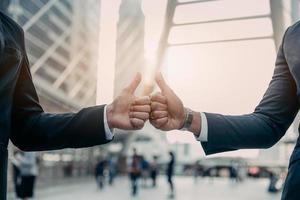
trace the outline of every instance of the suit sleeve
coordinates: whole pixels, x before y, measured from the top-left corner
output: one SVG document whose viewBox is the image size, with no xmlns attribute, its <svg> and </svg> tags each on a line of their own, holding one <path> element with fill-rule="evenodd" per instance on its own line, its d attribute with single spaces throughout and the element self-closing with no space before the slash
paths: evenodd
<svg viewBox="0 0 300 200">
<path fill-rule="evenodd" d="M 218 114 L 206 113 L 208 125 L 208 142 L 202 142 L 202 146 L 206 154 L 211 154 L 240 149 L 265 148 L 271 147 L 281 139 L 294 119 L 299 109 L 296 85 L 288 66 L 284 53 L 284 39 L 277 56 L 276 64 L 273 76 L 268 88 L 264 95 L 263 99 L 252 114 L 237 116 L 227 116 Z"/>
<path fill-rule="evenodd" d="M 83 109 L 77 113 L 53 114 L 45 113 L 39 103 L 38 97 L 32 80 L 29 68 L 29 63 L 25 53 L 21 66 L 19 78 L 17 82 L 15 91 L 12 111 L 11 140 L 16 146 L 25 151 L 31 151 L 52 150 L 66 148 L 75 148 L 88 147 L 109 142 L 105 136 L 105 129 L 103 119 L 104 106 L 97 106 Z"/>
</svg>

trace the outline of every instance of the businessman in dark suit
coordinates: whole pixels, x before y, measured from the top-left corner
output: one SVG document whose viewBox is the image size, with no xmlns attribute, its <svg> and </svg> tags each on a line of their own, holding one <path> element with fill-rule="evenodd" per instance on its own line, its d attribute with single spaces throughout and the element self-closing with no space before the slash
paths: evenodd
<svg viewBox="0 0 300 200">
<path fill-rule="evenodd" d="M 120 95 L 111 104 L 107 105 L 97 106 L 83 109 L 77 113 L 53 114 L 45 113 L 40 105 L 32 79 L 29 68 L 29 64 L 26 53 L 24 41 L 24 34 L 22 28 L 0 11 L 0 200 L 6 200 L 7 153 L 7 146 L 10 139 L 18 148 L 24 151 L 31 151 L 52 150 L 66 148 L 75 148 L 88 147 L 107 143 L 113 139 L 113 128 L 129 130 L 141 129 L 144 125 L 145 121 L 149 119 L 150 105 L 150 97 L 135 97 L 134 93 L 141 80 L 141 76 L 139 73 L 129 86 L 124 89 Z"/>
<path fill-rule="evenodd" d="M 198 140 L 202 142 L 202 146 L 206 154 L 211 154 L 239 149 L 256 148 L 269 148 L 279 141 L 283 136 L 294 119 L 299 109 L 300 95 L 300 21 L 287 30 L 278 53 L 274 74 L 267 90 L 262 100 L 253 113 L 239 116 L 226 116 L 218 114 L 206 113 L 199 113 L 183 107 L 183 103 L 181 101 L 165 82 L 162 76 L 158 75 L 156 79 L 158 84 L 161 89 L 161 93 L 154 94 L 151 99 L 151 110 L 150 119 L 152 124 L 157 128 L 164 130 L 183 129 L 192 132 Z M 282 200 L 294 200 L 299 199 L 300 195 L 300 140 L 299 138 L 290 160 L 289 171 L 282 196 Z"/>
</svg>

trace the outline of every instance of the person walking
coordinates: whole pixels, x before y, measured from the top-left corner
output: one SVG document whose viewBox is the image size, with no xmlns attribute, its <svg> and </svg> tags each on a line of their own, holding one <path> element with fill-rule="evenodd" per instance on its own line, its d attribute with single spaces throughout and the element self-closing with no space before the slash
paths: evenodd
<svg viewBox="0 0 300 200">
<path fill-rule="evenodd" d="M 108 159 L 108 168 L 109 174 L 108 172 L 109 180 L 109 185 L 113 185 L 115 177 L 117 173 L 117 168 L 116 170 L 117 165 L 117 161 L 116 157 L 111 157 L 111 155 Z"/>
<path fill-rule="evenodd" d="M 152 181 L 152 187 L 156 187 L 157 183 L 156 181 L 157 179 L 158 171 L 157 156 L 153 156 L 153 160 L 151 164 L 150 165 L 150 174 Z"/>
<path fill-rule="evenodd" d="M 95 175 L 96 181 L 100 189 L 103 189 L 105 185 L 105 169 L 107 165 L 107 161 L 104 159 L 99 159 L 99 161 L 96 166 L 95 173 Z"/>
<path fill-rule="evenodd" d="M 150 174 L 150 165 L 146 158 L 144 157 L 146 156 L 141 156 L 141 171 L 142 185 L 143 187 L 147 187 L 147 181 Z"/>
<path fill-rule="evenodd" d="M 13 155 L 10 160 L 12 164 L 12 173 L 14 188 L 16 196 L 20 196 L 20 191 L 19 187 L 21 182 L 21 178 L 20 165 L 20 160 L 21 152 L 18 150 L 14 150 L 13 153 Z"/>
<path fill-rule="evenodd" d="M 175 196 L 175 192 L 173 180 L 174 171 L 175 163 L 175 156 L 173 152 L 169 152 L 170 159 L 168 164 L 166 173 L 167 177 L 167 180 L 169 184 L 170 190 L 169 198 L 173 199 Z"/>
<path fill-rule="evenodd" d="M 19 192 L 18 197 L 24 200 L 35 197 L 34 196 L 34 191 L 36 178 L 38 174 L 38 163 L 37 154 L 34 152 L 23 152 L 19 158 L 20 166 L 19 164 L 20 169 L 20 173 L 21 181 L 19 187 Z"/>
<path fill-rule="evenodd" d="M 137 151 L 134 147 L 133 151 L 132 162 L 131 161 L 130 174 L 131 184 L 132 192 L 132 196 L 136 196 L 138 192 L 138 179 L 140 178 L 141 174 L 141 159 L 139 155 L 138 156 Z"/>
</svg>

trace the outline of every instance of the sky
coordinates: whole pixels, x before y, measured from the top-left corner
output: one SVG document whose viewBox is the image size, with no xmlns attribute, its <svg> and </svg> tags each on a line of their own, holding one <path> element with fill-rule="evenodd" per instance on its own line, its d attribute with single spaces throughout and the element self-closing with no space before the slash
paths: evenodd
<svg viewBox="0 0 300 200">
<path fill-rule="evenodd" d="M 262 97 L 272 77 L 276 55 L 274 40 L 268 39 L 257 40 L 195 45 L 170 47 L 165 62 L 162 68 L 168 83 L 182 100 L 186 106 L 198 111 L 235 115 L 251 113 Z M 178 26 L 171 31 L 169 42 L 173 44 L 243 38 L 272 36 L 273 32 L 271 21 L 268 17 L 256 19 L 242 20 L 231 22 L 203 23 L 199 25 Z M 177 8 L 174 19 L 175 23 L 199 22 L 240 17 L 247 17 L 255 15 L 270 15 L 269 0 L 228 0 L 226 1 L 214 1 L 191 6 L 187 5 Z M 116 24 L 118 17 L 118 7 L 121 0 L 104 0 L 102 4 L 100 41 L 99 47 L 98 94 L 98 103 L 107 103 L 112 101 L 115 52 Z M 151 79 L 149 73 L 158 67 L 151 65 L 156 57 L 156 50 L 163 24 L 166 0 L 143 0 L 143 10 L 146 16 L 145 55 L 148 62 L 144 70 L 144 79 Z M 187 142 L 200 147 L 191 134 L 183 134 L 175 131 L 168 134 L 168 141 L 173 142 Z M 249 150 L 235 153 L 231 155 L 243 155 L 247 157 L 257 156 L 257 150 Z"/>
</svg>

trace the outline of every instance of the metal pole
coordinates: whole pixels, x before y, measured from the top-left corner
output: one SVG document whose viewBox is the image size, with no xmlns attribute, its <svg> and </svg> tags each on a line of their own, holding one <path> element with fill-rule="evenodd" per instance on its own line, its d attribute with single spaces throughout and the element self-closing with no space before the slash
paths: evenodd
<svg viewBox="0 0 300 200">
<path fill-rule="evenodd" d="M 291 7 L 292 11 L 291 9 L 292 14 L 291 12 L 292 18 L 292 22 L 294 23 L 299 20 L 300 16 L 300 12 L 299 14 L 300 8 L 300 1 L 298 0 L 291 0 Z"/>
<path fill-rule="evenodd" d="M 276 47 L 277 51 L 278 50 L 280 45 L 281 45 L 281 41 L 285 30 L 284 23 L 283 7 L 282 0 L 270 0 L 271 14 L 272 23 L 274 32 L 274 39 Z"/>
</svg>

